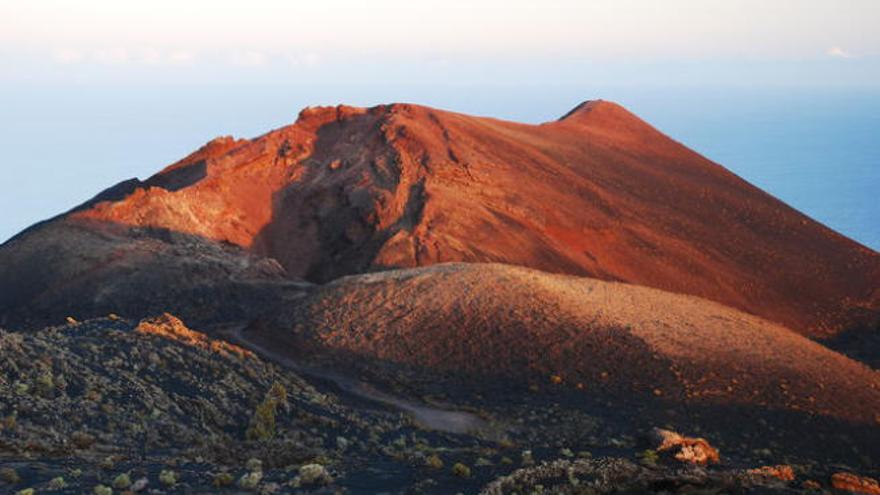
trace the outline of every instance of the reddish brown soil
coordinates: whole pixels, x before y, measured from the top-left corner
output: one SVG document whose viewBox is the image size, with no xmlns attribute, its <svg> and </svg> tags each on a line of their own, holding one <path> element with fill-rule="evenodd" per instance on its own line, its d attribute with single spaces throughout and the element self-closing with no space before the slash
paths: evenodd
<svg viewBox="0 0 880 495">
<path fill-rule="evenodd" d="M 669 399 L 677 404 L 736 405 L 812 413 L 874 425 L 880 408 L 880 373 L 778 325 L 699 298 L 630 285 L 562 275 L 499 264 L 442 264 L 429 267 L 347 277 L 315 289 L 293 305 L 282 319 L 287 321 L 288 332 L 271 331 L 264 335 L 274 347 L 307 357 L 332 350 L 338 355 L 397 363 L 422 370 L 438 379 L 446 372 L 465 373 L 477 377 L 506 377 L 537 382 L 543 387 L 564 387 L 590 394 L 600 391 L 638 392 Z"/>
<path fill-rule="evenodd" d="M 237 245 L 252 253 L 277 259 L 289 275 L 319 282 L 385 267 L 410 267 L 450 261 L 501 262 L 557 272 L 628 282 L 708 298 L 780 323 L 809 336 L 828 336 L 849 328 L 875 328 L 880 306 L 880 255 L 820 225 L 669 138 L 614 103 L 587 101 L 558 121 L 540 125 L 526 125 L 402 104 L 363 109 L 342 106 L 305 109 L 296 123 L 251 140 L 218 139 L 146 181 L 127 181 L 55 223 L 149 226 Z M 66 283 L 59 274 L 78 274 L 78 258 L 70 256 L 58 262 L 75 265 L 57 272 L 23 269 L 31 293 L 0 286 L 0 313 L 19 311 L 34 297 Z M 0 248 L 0 281 L 14 280 L 4 270 L 16 250 L 39 250 L 29 232 Z"/>
</svg>

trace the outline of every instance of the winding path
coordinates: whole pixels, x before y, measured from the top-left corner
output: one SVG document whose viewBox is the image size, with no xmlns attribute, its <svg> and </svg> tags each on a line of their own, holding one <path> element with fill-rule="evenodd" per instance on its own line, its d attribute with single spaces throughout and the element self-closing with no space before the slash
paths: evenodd
<svg viewBox="0 0 880 495">
<path fill-rule="evenodd" d="M 236 325 L 218 329 L 218 332 L 234 343 L 249 349 L 265 358 L 304 375 L 331 381 L 342 390 L 354 396 L 393 407 L 410 414 L 417 424 L 424 428 L 459 434 L 475 433 L 486 429 L 487 423 L 476 415 L 468 412 L 443 409 L 402 399 L 379 390 L 364 382 L 335 373 L 301 365 L 289 357 L 270 349 L 248 338 L 244 333 L 245 325 Z"/>
</svg>

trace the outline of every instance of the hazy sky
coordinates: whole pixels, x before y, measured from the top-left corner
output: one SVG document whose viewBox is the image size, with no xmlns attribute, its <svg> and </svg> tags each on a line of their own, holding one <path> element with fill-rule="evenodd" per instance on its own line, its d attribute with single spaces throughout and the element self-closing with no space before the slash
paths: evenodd
<svg viewBox="0 0 880 495">
<path fill-rule="evenodd" d="M 386 80 L 441 83 L 477 83 L 500 80 L 622 83 L 691 84 L 747 81 L 770 84 L 872 84 L 880 82 L 880 0 L 426 0 L 327 0 L 302 2 L 287 0 L 0 0 L 0 81 L 32 83 L 55 82 L 95 83 L 134 80 L 141 82 L 330 82 L 342 78 L 374 82 Z"/>
</svg>

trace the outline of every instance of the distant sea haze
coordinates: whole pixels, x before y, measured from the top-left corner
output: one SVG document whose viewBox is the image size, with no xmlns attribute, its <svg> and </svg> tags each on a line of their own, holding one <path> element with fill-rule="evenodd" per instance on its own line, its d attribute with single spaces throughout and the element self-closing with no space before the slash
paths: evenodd
<svg viewBox="0 0 880 495">
<path fill-rule="evenodd" d="M 344 103 L 364 106 L 405 100 L 454 111 L 535 123 L 555 119 L 585 99 L 600 98 L 617 101 L 664 132 L 815 219 L 873 249 L 880 251 L 880 89 L 722 88 L 687 89 L 577 86 L 384 86 L 277 86 L 48 87 L 0 86 L 0 105 L 5 115 L 0 124 L 0 145 L 5 152 L 0 168 L 0 182 L 6 186 L 0 198 L 0 241 L 33 223 L 64 211 L 116 182 L 136 176 L 144 178 L 184 156 L 218 134 L 252 137 L 294 121 L 299 110 L 307 105 Z"/>
</svg>

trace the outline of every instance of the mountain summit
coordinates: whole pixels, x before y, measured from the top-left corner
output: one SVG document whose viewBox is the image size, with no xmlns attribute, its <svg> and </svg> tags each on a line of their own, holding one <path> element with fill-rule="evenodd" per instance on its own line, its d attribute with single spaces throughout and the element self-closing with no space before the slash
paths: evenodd
<svg viewBox="0 0 880 495">
<path fill-rule="evenodd" d="M 326 282 L 341 276 L 391 268 L 409 268 L 445 262 L 499 262 L 554 272 L 631 283 L 710 299 L 787 326 L 807 336 L 828 337 L 848 329 L 874 327 L 880 310 L 880 254 L 821 225 L 665 135 L 617 104 L 599 100 L 584 102 L 557 121 L 533 125 L 465 115 L 411 104 L 391 104 L 362 109 L 348 106 L 305 108 L 295 123 L 252 139 L 218 138 L 145 181 L 133 179 L 114 186 L 73 211 L 31 228 L 0 247 L 0 323 L 16 326 L 43 324 L 70 314 L 93 316 L 113 311 L 130 315 L 180 306 L 189 318 L 207 318 L 213 310 L 193 315 L 194 307 L 212 308 L 219 290 L 228 297 L 223 310 L 233 313 L 249 305 L 248 289 Z"/>
</svg>

